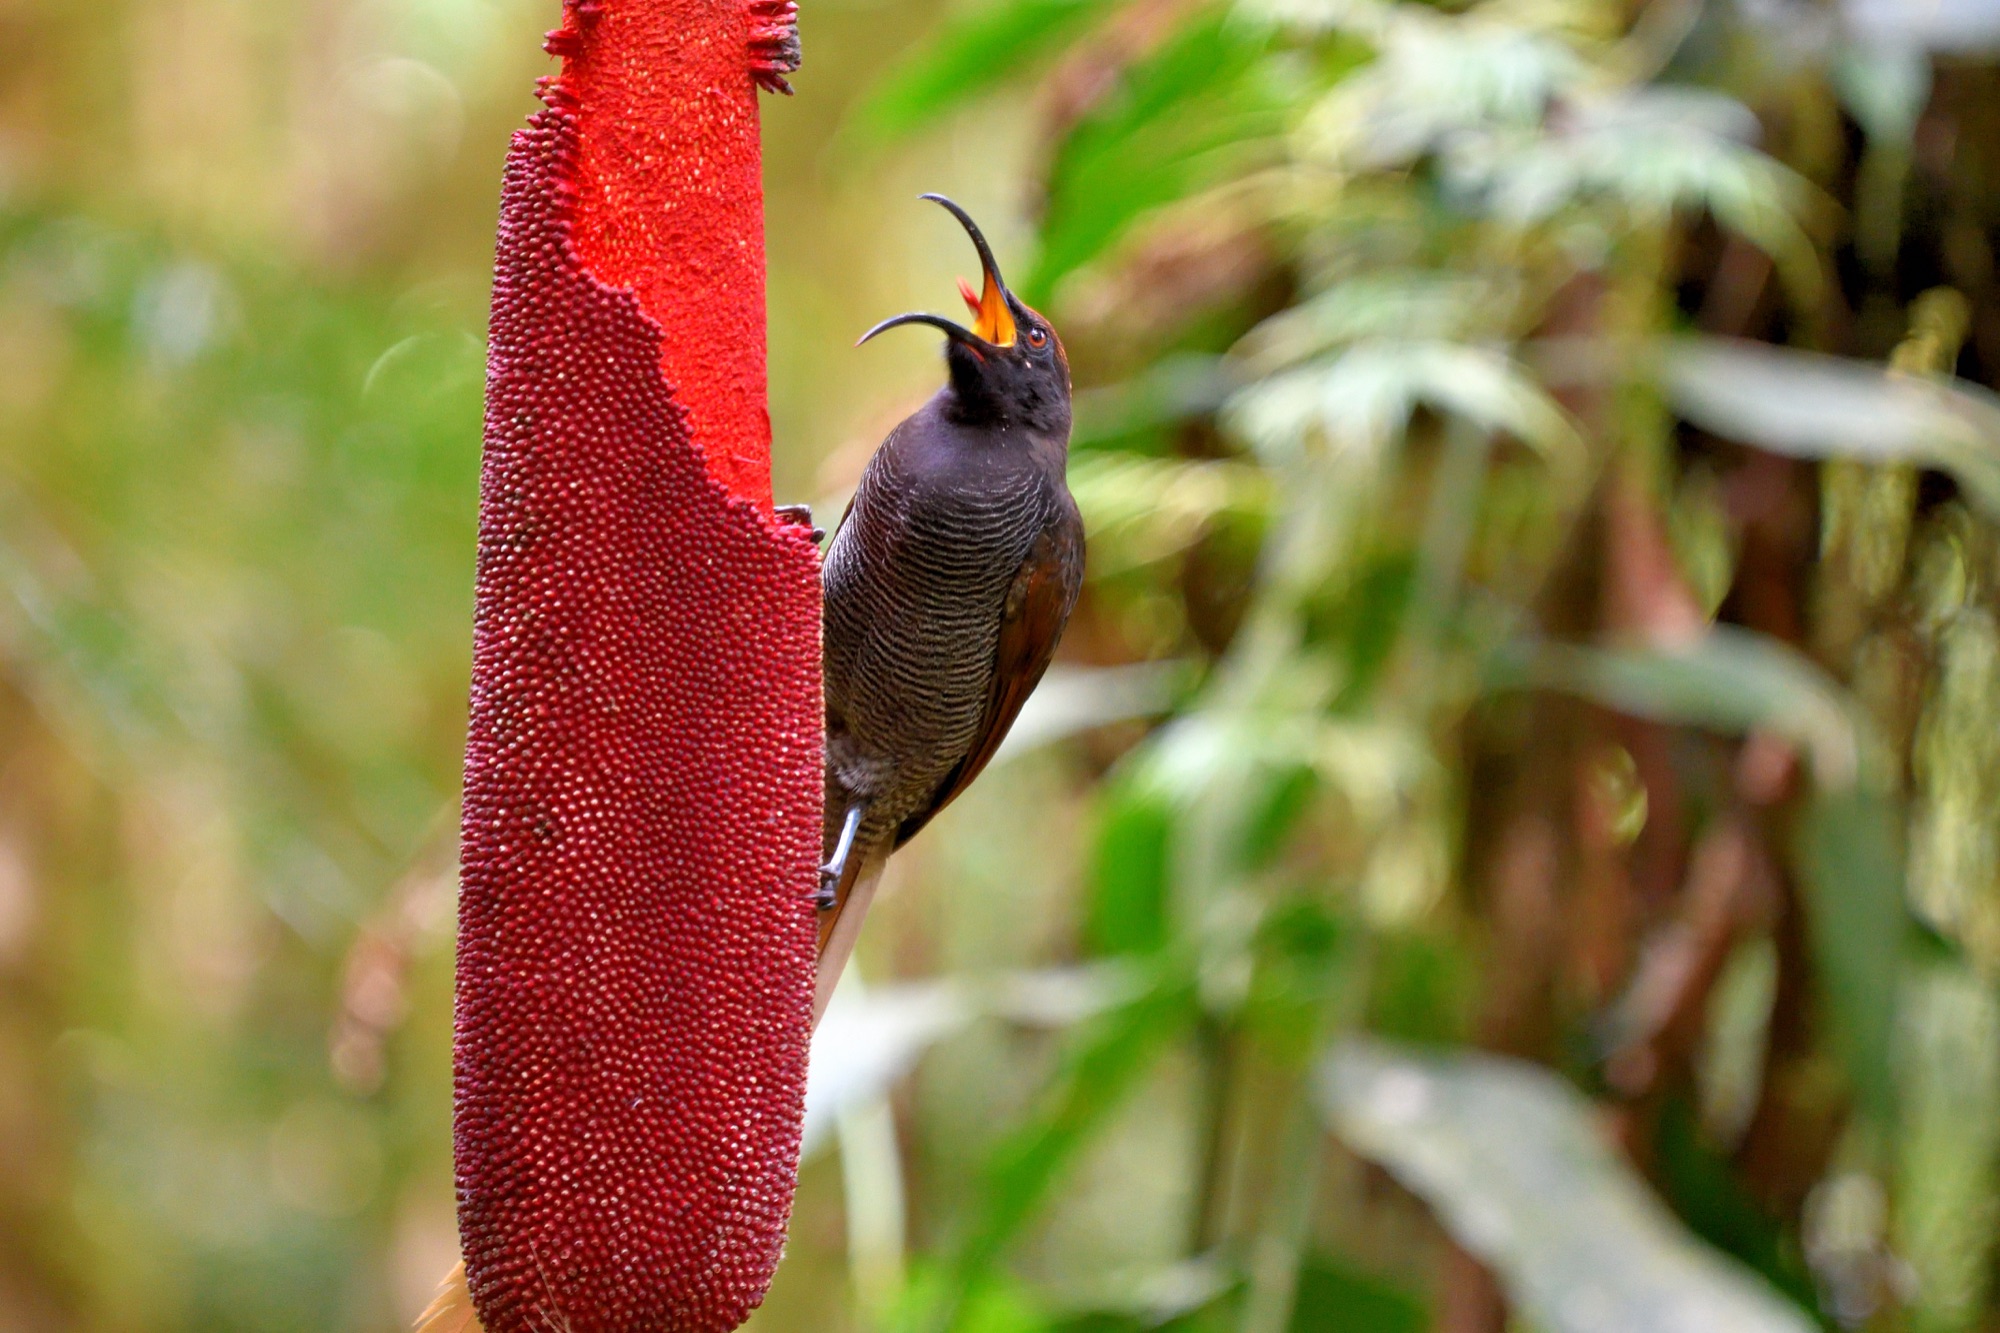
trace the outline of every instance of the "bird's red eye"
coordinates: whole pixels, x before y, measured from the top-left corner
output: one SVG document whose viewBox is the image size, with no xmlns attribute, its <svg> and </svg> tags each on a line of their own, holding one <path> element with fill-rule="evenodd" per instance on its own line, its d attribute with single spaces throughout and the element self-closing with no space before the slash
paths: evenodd
<svg viewBox="0 0 2000 1333">
<path fill-rule="evenodd" d="M 1047 336 L 1041 329 L 1031 327 L 1027 331 L 1026 336 L 1030 345 L 1039 349 L 1047 344 Z"/>
</svg>

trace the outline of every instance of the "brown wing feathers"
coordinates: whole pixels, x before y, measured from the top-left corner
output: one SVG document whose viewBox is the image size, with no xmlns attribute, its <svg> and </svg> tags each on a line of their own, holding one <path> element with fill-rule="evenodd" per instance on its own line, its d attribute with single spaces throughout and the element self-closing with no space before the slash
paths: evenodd
<svg viewBox="0 0 2000 1333">
<path fill-rule="evenodd" d="M 1047 669 L 1076 598 L 1081 554 L 1066 527 L 1045 530 L 1036 540 L 1010 588 L 1003 613 L 993 678 L 975 742 L 965 758 L 953 769 L 928 805 L 899 826 L 895 844 L 899 849 L 976 778 L 997 751 L 1027 699 Z"/>
<path fill-rule="evenodd" d="M 1083 554 L 1076 524 L 1058 524 L 1038 537 L 1011 585 L 1003 608 L 992 679 L 973 745 L 925 807 L 898 827 L 894 846 L 900 847 L 971 784 L 992 758 L 1049 665 L 1080 589 Z M 820 922 L 821 982 L 815 1004 L 815 1023 L 831 997 L 833 984 L 846 960 L 886 860 L 887 848 L 853 856 L 836 889 L 836 906 Z M 840 811 L 828 809 L 829 827 L 837 823 Z"/>
</svg>

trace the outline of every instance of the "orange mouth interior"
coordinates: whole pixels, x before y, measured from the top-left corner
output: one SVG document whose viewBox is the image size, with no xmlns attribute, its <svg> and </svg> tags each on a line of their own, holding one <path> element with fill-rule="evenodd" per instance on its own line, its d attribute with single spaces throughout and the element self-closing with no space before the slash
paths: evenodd
<svg viewBox="0 0 2000 1333">
<path fill-rule="evenodd" d="M 995 346 L 1005 347 L 1013 345 L 1016 335 L 1016 323 L 1000 286 L 991 272 L 984 274 L 984 289 L 976 295 L 969 283 L 959 279 L 960 294 L 974 317 L 972 330 L 978 337 Z"/>
</svg>

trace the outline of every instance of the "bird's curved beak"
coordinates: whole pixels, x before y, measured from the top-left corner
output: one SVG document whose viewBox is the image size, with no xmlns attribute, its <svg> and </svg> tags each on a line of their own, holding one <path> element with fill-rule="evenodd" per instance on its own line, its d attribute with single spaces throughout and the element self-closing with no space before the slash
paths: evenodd
<svg viewBox="0 0 2000 1333">
<path fill-rule="evenodd" d="M 970 285 L 960 280 L 960 292 L 975 319 L 971 331 L 993 347 L 1012 347 L 1017 335 L 1017 325 L 1010 306 L 1010 298 L 990 247 L 974 220 L 955 202 L 940 194 L 926 193 L 921 198 L 938 204 L 951 212 L 964 228 L 973 242 L 981 260 L 983 276 L 982 290 L 975 296 Z"/>
<path fill-rule="evenodd" d="M 921 312 L 915 312 L 897 315 L 882 321 L 865 332 L 857 341 L 856 346 L 861 346 L 886 330 L 904 325 L 921 324 L 937 328 L 954 341 L 967 345 L 976 352 L 980 350 L 983 340 L 957 323 L 943 317 Z"/>
<path fill-rule="evenodd" d="M 1017 324 L 1011 308 L 1012 297 L 1006 288 L 990 247 L 974 220 L 958 205 L 943 195 L 931 193 L 920 198 L 940 204 L 954 215 L 971 237 L 982 263 L 983 289 L 976 295 L 970 285 L 960 280 L 960 292 L 974 318 L 971 330 L 940 316 L 917 312 L 898 315 L 880 322 L 862 335 L 855 346 L 860 346 L 890 328 L 919 323 L 933 327 L 982 356 L 984 352 L 1012 347 L 1017 337 Z"/>
</svg>

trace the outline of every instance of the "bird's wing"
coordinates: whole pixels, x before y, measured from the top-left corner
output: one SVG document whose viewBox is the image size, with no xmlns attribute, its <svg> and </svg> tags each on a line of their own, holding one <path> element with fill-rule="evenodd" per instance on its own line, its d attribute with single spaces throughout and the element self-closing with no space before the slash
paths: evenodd
<svg viewBox="0 0 2000 1333">
<path fill-rule="evenodd" d="M 1071 507 L 1064 520 L 1039 535 L 1010 587 L 1003 612 L 993 679 L 974 744 L 964 759 L 948 774 L 931 801 L 899 827 L 895 846 L 900 847 L 972 783 L 997 751 L 1025 702 L 1046 671 L 1080 591 L 1083 562 L 1081 527 Z"/>
</svg>

